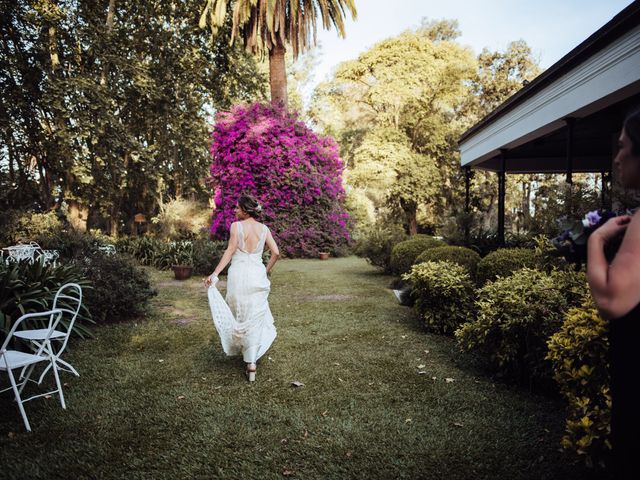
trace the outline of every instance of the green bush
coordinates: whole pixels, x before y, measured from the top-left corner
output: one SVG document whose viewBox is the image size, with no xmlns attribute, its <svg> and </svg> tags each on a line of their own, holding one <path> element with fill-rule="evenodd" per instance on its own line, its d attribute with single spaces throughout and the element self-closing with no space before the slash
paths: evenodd
<svg viewBox="0 0 640 480">
<path fill-rule="evenodd" d="M 1 337 L 6 337 L 14 321 L 24 314 L 51 309 L 55 294 L 60 287 L 67 283 L 77 283 L 82 287 L 84 295 L 91 290 L 91 285 L 80 270 L 72 265 L 44 265 L 44 259 L 31 263 L 29 261 L 13 262 L 7 265 L 0 261 L 0 325 Z M 93 323 L 90 312 L 83 301 L 84 306 L 80 311 L 73 328 L 72 333 L 81 337 L 91 336 L 88 325 Z"/>
<path fill-rule="evenodd" d="M 146 236 L 139 237 L 123 237 L 119 239 L 116 244 L 117 252 L 127 254 L 133 256 L 137 261 L 143 265 L 155 265 L 156 259 L 161 253 L 165 247 L 166 243 L 156 237 Z"/>
<path fill-rule="evenodd" d="M 481 259 L 477 266 L 477 276 L 478 284 L 482 285 L 488 281 L 494 280 L 498 277 L 506 277 L 510 275 L 515 271 L 524 267 L 535 268 L 538 266 L 539 258 L 538 254 L 532 249 L 522 248 L 503 248 L 490 253 L 485 257 Z"/>
<path fill-rule="evenodd" d="M 86 305 L 95 321 L 103 323 L 119 321 L 143 315 L 146 311 L 149 299 L 158 293 L 151 286 L 148 274 L 136 264 L 133 258 L 123 255 L 104 255 L 98 253 L 87 255 L 77 259 L 75 263 L 94 286 L 85 296 Z"/>
<path fill-rule="evenodd" d="M 5 245 L 15 244 L 20 241 L 28 243 L 30 241 L 38 241 L 43 237 L 54 234 L 61 229 L 62 225 L 56 213 L 54 212 L 39 213 L 32 211 L 9 210 L 2 213 L 0 217 L 0 244 Z"/>
<path fill-rule="evenodd" d="M 568 402 L 565 434 L 562 440 L 563 447 L 577 454 L 589 466 L 597 465 L 604 466 L 610 455 L 610 446 L 609 442 L 611 397 L 609 389 L 610 380 L 608 370 L 608 323 L 601 318 L 590 296 L 586 296 L 581 306 L 570 309 L 567 313 L 562 328 L 548 340 L 548 358 L 552 364 L 554 378 L 557 382 L 560 392 Z"/>
<path fill-rule="evenodd" d="M 584 273 L 561 271 L 548 273 L 533 269 L 525 268 L 514 272 L 511 276 L 503 277 L 488 283 L 478 291 L 477 316 L 475 320 L 461 326 L 455 333 L 458 342 L 462 349 L 468 351 L 477 351 L 485 356 L 491 365 L 501 373 L 522 383 L 530 382 L 545 387 L 551 384 L 551 364 L 546 359 L 548 338 L 559 330 L 562 324 L 565 312 L 571 307 L 577 305 L 587 289 Z"/>
<path fill-rule="evenodd" d="M 194 265 L 193 242 L 186 240 L 174 241 L 163 243 L 160 249 L 156 254 L 154 258 L 153 265 L 157 268 L 163 270 L 169 269 L 175 265 Z"/>
<path fill-rule="evenodd" d="M 426 250 L 432 248 L 438 247 L 447 245 L 442 241 L 426 235 L 417 235 L 409 239 L 396 244 L 391 251 L 390 266 L 391 272 L 395 274 L 403 274 L 408 272 L 415 263 L 416 258 Z"/>
<path fill-rule="evenodd" d="M 415 307 L 424 320 L 427 329 L 436 333 L 451 334 L 463 323 L 469 321 L 473 313 L 474 286 L 469 273 L 465 267 L 449 261 L 429 261 L 413 266 L 410 273 L 404 275 L 403 278 L 412 284 L 411 294 L 415 302 Z"/>
<path fill-rule="evenodd" d="M 481 259 L 478 253 L 468 248 L 460 246 L 442 246 L 429 249 L 420 254 L 415 261 L 416 264 L 422 263 L 428 261 L 448 261 L 464 267 L 470 275 L 472 279 L 475 279 L 477 266 L 478 263 Z"/>
<path fill-rule="evenodd" d="M 43 249 L 51 249 L 58 250 L 61 259 L 68 260 L 80 258 L 86 255 L 95 254 L 99 253 L 99 247 L 104 246 L 107 242 L 104 241 L 110 237 L 103 236 L 99 237 L 89 233 L 79 232 L 72 229 L 60 229 L 60 230 L 38 237 L 38 242 Z"/>
<path fill-rule="evenodd" d="M 175 240 L 194 239 L 206 232 L 211 222 L 211 209 L 206 205 L 195 201 L 182 198 L 177 198 L 161 205 L 161 210 L 159 214 L 151 220 L 155 230 L 161 238 L 166 239 Z"/>
<path fill-rule="evenodd" d="M 355 254 L 366 259 L 372 265 L 383 268 L 386 272 L 390 272 L 390 265 L 391 253 L 394 245 L 406 240 L 407 236 L 401 227 L 393 224 L 384 226 L 377 224 L 362 231 L 358 234 L 354 250 Z"/>
<path fill-rule="evenodd" d="M 227 242 L 222 241 L 198 240 L 193 243 L 193 273 L 197 275 L 207 275 L 211 274 L 222 257 L 227 246 Z"/>
</svg>

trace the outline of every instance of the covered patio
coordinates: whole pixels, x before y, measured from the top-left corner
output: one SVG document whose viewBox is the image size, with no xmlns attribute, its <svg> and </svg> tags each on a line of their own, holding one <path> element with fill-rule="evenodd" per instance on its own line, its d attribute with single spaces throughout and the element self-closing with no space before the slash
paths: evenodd
<svg viewBox="0 0 640 480">
<path fill-rule="evenodd" d="M 498 235 L 500 243 L 504 245 L 506 175 L 510 173 L 565 173 L 568 184 L 572 183 L 572 173 L 600 173 L 603 182 L 602 192 L 611 191 L 612 177 L 612 162 L 617 150 L 617 140 L 625 116 L 630 109 L 640 105 L 640 2 L 635 1 L 610 21 L 539 76 L 520 90 L 460 137 L 461 165 L 466 171 L 467 211 L 469 207 L 469 187 L 472 168 L 496 172 L 498 176 Z"/>
</svg>

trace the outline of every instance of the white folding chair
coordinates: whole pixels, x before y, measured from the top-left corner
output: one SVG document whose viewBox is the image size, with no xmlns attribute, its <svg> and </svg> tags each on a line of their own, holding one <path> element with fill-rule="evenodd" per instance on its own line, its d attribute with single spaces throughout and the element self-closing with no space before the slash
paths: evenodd
<svg viewBox="0 0 640 480">
<path fill-rule="evenodd" d="M 53 356 L 54 362 L 46 367 L 42 373 L 37 383 L 39 384 L 43 381 L 44 377 L 52 365 L 58 370 L 65 370 L 79 377 L 79 374 L 72 365 L 60 358 L 65 349 L 74 324 L 82 304 L 82 288 L 77 283 L 67 283 L 59 288 L 54 298 L 53 305 L 53 309 L 60 309 L 63 313 L 63 317 L 55 330 L 51 333 L 50 340 L 45 348 L 48 348 L 48 353 Z M 44 346 L 43 341 L 48 333 L 46 329 L 25 329 L 15 333 L 16 337 L 29 341 L 33 350 L 36 351 Z M 27 369 L 33 370 L 34 366 L 25 367 L 19 378 L 23 378 Z M 31 370 L 26 375 L 31 376 Z"/>
<path fill-rule="evenodd" d="M 42 362 L 49 362 L 49 367 L 54 364 L 54 357 L 49 353 L 50 349 L 49 344 L 51 335 L 55 330 L 62 317 L 62 310 L 55 309 L 48 311 L 25 314 L 16 321 L 12 327 L 0 350 L 0 370 L 7 372 L 11 386 L 0 391 L 1 393 L 12 389 L 27 431 L 31 431 L 31 429 L 23 404 L 33 399 L 57 393 L 64 410 L 66 407 L 58 373 L 54 367 L 55 378 L 57 389 L 23 399 L 21 395 L 25 384 L 30 380 L 28 375 L 17 384 L 12 370 L 29 367 L 29 373 L 33 372 L 33 366 Z M 17 350 L 9 349 L 9 345 L 15 340 L 15 333 L 23 322 L 36 318 L 48 318 L 47 333 L 42 341 L 42 345 L 36 352 L 30 353 Z"/>
</svg>

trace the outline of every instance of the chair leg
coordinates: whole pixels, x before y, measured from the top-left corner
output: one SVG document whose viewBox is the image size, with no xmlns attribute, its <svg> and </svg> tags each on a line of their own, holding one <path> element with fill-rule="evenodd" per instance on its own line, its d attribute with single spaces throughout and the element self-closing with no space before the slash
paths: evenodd
<svg viewBox="0 0 640 480">
<path fill-rule="evenodd" d="M 65 361 L 59 358 L 58 357 L 57 362 L 65 367 L 63 368 L 68 371 L 77 377 L 81 376 L 79 374 L 72 365 Z"/>
<path fill-rule="evenodd" d="M 21 393 L 16 384 L 11 368 L 8 368 L 7 371 L 10 381 L 16 400 L 18 404 L 19 410 L 22 416 L 26 430 L 31 433 L 31 429 L 21 398 L 20 393 Z"/>
<path fill-rule="evenodd" d="M 43 371 L 37 383 L 38 383 L 39 386 L 42 382 L 44 378 L 44 377 L 49 370 L 50 369 L 52 368 L 52 363 L 51 363 L 47 365 Z"/>
<path fill-rule="evenodd" d="M 55 362 L 55 357 L 51 357 L 51 362 L 50 366 L 52 367 L 54 374 L 57 387 L 59 395 L 61 405 L 63 409 L 66 409 L 66 406 L 63 393 L 62 388 L 59 377 L 58 370 L 54 362 Z"/>
</svg>

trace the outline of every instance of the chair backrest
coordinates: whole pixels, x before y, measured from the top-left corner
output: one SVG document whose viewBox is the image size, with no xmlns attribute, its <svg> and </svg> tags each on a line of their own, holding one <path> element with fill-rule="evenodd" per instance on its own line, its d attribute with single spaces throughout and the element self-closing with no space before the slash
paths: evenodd
<svg viewBox="0 0 640 480">
<path fill-rule="evenodd" d="M 65 331 L 66 335 L 62 345 L 58 351 L 60 353 L 65 349 L 67 342 L 76 319 L 82 305 L 82 288 L 77 283 L 68 283 L 61 286 L 58 290 L 54 298 L 52 309 L 60 309 L 63 313 L 64 321 L 61 321 L 58 330 Z"/>
<path fill-rule="evenodd" d="M 35 318 L 43 318 L 48 317 L 47 332 L 45 339 L 37 353 L 41 354 L 45 344 L 49 339 L 53 332 L 58 327 L 63 315 L 63 309 L 53 309 L 48 311 L 28 313 L 21 316 L 14 322 L 3 344 L 0 348 L 0 353 L 5 352 L 9 344 L 12 340 L 15 332 L 17 330 L 21 323 L 27 320 Z"/>
</svg>

